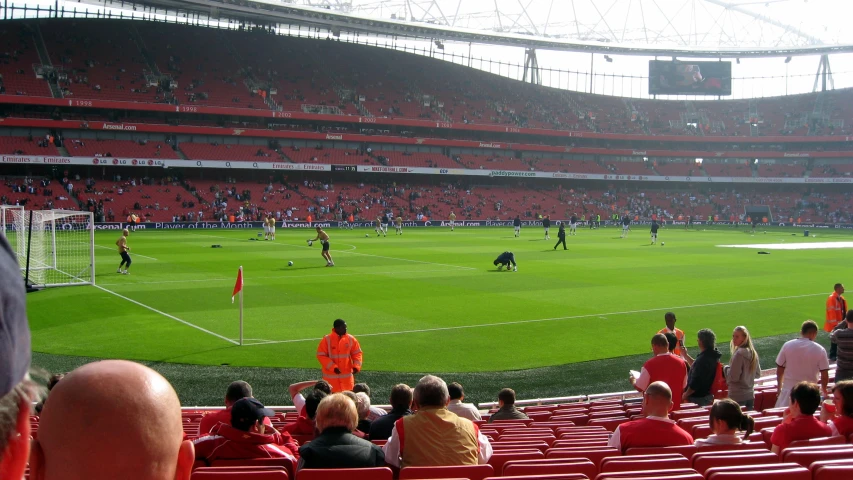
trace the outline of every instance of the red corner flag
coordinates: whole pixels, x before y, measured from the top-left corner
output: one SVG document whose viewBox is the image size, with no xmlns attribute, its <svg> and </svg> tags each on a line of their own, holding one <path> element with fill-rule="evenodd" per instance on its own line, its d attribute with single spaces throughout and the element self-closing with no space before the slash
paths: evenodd
<svg viewBox="0 0 853 480">
<path fill-rule="evenodd" d="M 232 295 L 232 303 L 234 303 L 234 298 L 237 294 L 241 292 L 243 288 L 243 277 L 242 266 L 238 269 L 238 273 L 236 281 Z"/>
</svg>

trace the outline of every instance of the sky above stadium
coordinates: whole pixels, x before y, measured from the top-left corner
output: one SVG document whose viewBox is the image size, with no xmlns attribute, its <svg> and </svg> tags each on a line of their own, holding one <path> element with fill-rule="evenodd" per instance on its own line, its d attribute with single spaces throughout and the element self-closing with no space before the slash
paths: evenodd
<svg viewBox="0 0 853 480">
<path fill-rule="evenodd" d="M 640 44 L 716 47 L 769 47 L 853 43 L 853 30 L 848 28 L 853 2 L 845 0 L 528 0 L 296 0 L 292 3 L 316 6 L 326 4 L 331 8 L 370 17 L 435 23 L 473 29 L 530 34 L 571 39 Z"/>
</svg>

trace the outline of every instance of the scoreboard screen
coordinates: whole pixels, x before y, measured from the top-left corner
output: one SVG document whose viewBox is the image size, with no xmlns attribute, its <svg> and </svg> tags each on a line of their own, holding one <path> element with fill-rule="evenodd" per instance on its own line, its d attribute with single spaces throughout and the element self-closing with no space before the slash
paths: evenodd
<svg viewBox="0 0 853 480">
<path fill-rule="evenodd" d="M 668 61 L 649 60 L 649 94 L 654 95 L 713 95 L 724 96 L 731 95 L 731 62 Z"/>
</svg>

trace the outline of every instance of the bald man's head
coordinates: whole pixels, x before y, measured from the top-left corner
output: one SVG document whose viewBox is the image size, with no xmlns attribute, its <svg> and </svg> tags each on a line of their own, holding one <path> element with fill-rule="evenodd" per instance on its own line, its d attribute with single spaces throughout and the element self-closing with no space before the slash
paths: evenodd
<svg viewBox="0 0 853 480">
<path fill-rule="evenodd" d="M 31 460 L 32 480 L 67 479 L 111 479 L 144 480 L 188 478 L 195 457 L 191 442 L 184 442 L 179 399 L 166 378 L 149 368 L 133 362 L 109 360 L 85 365 L 67 375 L 52 391 L 42 411 L 38 439 L 35 443 Z"/>
<path fill-rule="evenodd" d="M 643 413 L 647 416 L 667 417 L 672 404 L 672 393 L 670 387 L 665 383 L 661 381 L 657 381 L 650 384 L 644 392 L 643 405 Z"/>
</svg>

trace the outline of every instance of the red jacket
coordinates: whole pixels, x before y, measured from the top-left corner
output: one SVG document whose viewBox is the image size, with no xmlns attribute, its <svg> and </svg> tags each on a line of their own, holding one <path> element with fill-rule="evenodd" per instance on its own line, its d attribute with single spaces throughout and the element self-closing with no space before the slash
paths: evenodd
<svg viewBox="0 0 853 480">
<path fill-rule="evenodd" d="M 232 459 L 237 460 L 263 458 L 288 458 L 295 459 L 298 454 L 298 446 L 288 433 L 281 434 L 263 435 L 258 433 L 241 431 L 226 424 L 220 423 L 212 429 L 209 435 L 198 438 L 194 442 L 196 459 L 205 461 L 209 464 L 216 460 L 225 459 Z"/>
<path fill-rule="evenodd" d="M 315 436 L 315 425 L 313 421 L 304 416 L 299 416 L 295 422 L 289 423 L 283 426 L 280 431 L 295 435 L 308 435 Z"/>
<path fill-rule="evenodd" d="M 205 436 L 210 432 L 212 428 L 221 423 L 229 425 L 231 424 L 231 407 L 206 414 L 201 420 L 199 426 L 199 436 Z M 273 426 L 269 418 L 265 416 L 263 423 L 268 427 Z"/>
</svg>

